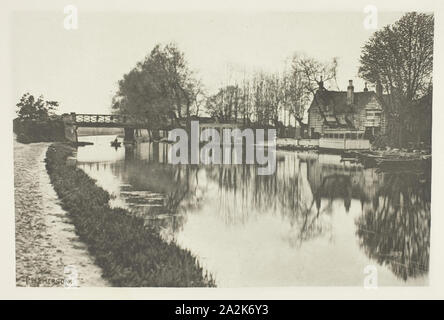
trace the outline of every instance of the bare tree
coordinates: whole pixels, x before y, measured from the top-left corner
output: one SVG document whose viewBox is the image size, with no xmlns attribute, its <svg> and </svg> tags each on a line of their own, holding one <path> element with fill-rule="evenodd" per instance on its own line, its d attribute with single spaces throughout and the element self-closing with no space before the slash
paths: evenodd
<svg viewBox="0 0 444 320">
<path fill-rule="evenodd" d="M 307 127 L 303 120 L 310 101 L 318 99 L 317 93 L 319 88 L 325 88 L 326 84 L 337 87 L 336 77 L 338 64 L 337 58 L 333 58 L 330 62 L 321 62 L 313 58 L 298 54 L 295 54 L 293 57 L 290 70 L 287 71 L 286 76 L 286 102 L 289 106 L 290 112 L 302 128 Z M 320 110 L 322 116 L 324 110 Z"/>
<path fill-rule="evenodd" d="M 302 73 L 294 70 L 288 70 L 284 76 L 284 93 L 285 107 L 288 111 L 290 115 L 294 117 L 295 121 L 298 122 L 301 127 L 304 126 L 303 120 L 306 109 L 307 104 L 309 103 L 310 93 L 306 90 L 304 81 Z"/>
<path fill-rule="evenodd" d="M 265 88 L 264 97 L 266 102 L 265 106 L 267 110 L 266 114 L 269 116 L 268 121 L 272 122 L 274 126 L 279 126 L 279 115 L 283 109 L 285 98 L 285 86 L 286 78 L 281 76 L 280 74 L 276 73 L 277 74 L 265 75 Z"/>
<path fill-rule="evenodd" d="M 315 94 L 320 85 L 324 85 L 328 83 L 334 84 L 337 88 L 336 78 L 337 72 L 338 62 L 337 58 L 333 58 L 331 62 L 321 62 L 313 58 L 310 58 L 305 56 L 295 55 L 292 62 L 292 71 L 300 76 L 303 86 L 308 93 Z"/>
<path fill-rule="evenodd" d="M 323 63 L 309 57 L 294 55 L 290 68 L 281 73 L 273 73 L 257 72 L 248 79 L 244 78 L 241 85 L 234 83 L 219 89 L 218 93 L 208 98 L 206 102 L 206 107 L 209 113 L 222 120 L 241 120 L 245 123 L 253 121 L 259 125 L 271 125 L 278 126 L 285 123 L 285 115 L 293 116 L 295 120 L 302 127 L 307 126 L 303 122 L 304 117 L 309 101 L 314 98 L 317 90 L 323 82 L 335 84 L 336 80 L 337 61 L 335 57 L 330 63 Z"/>
<path fill-rule="evenodd" d="M 242 94 L 239 85 L 229 85 L 222 88 L 214 95 L 209 97 L 206 102 L 206 106 L 207 110 L 212 116 L 217 118 L 223 121 L 237 121 L 240 114 L 240 102 Z"/>
</svg>

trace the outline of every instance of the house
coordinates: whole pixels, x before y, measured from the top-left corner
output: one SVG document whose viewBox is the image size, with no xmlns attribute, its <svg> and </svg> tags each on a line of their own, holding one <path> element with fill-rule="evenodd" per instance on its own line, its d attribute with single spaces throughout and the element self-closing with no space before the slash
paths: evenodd
<svg viewBox="0 0 444 320">
<path fill-rule="evenodd" d="M 386 117 L 384 107 L 384 100 L 386 97 L 382 95 L 382 85 L 377 85 L 376 92 L 367 90 L 367 85 L 362 92 L 355 92 L 352 80 L 350 80 L 347 91 L 330 91 L 324 88 L 322 80 L 320 82 L 319 87 L 308 110 L 308 129 L 310 138 L 318 138 L 323 136 L 328 132 L 352 132 L 370 139 L 376 135 L 385 133 L 386 125 Z"/>
</svg>

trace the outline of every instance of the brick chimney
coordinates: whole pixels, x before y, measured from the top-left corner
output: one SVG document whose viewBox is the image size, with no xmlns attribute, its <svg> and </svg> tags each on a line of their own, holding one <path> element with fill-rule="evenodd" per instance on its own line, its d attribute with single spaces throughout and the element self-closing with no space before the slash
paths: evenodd
<svg viewBox="0 0 444 320">
<path fill-rule="evenodd" d="M 382 93 L 383 89 L 381 82 L 378 81 L 376 85 L 376 94 L 378 97 L 382 97 Z"/>
<path fill-rule="evenodd" d="M 318 89 L 319 91 L 323 91 L 324 90 L 324 86 L 323 77 L 321 76 L 320 80 L 318 84 L 319 84 L 319 88 Z"/>
<path fill-rule="evenodd" d="M 354 100 L 354 90 L 353 81 L 351 80 L 349 80 L 349 86 L 347 88 L 347 105 L 349 105 L 353 104 Z"/>
<path fill-rule="evenodd" d="M 365 82 L 365 86 L 363 91 L 366 92 L 368 92 L 367 82 Z"/>
</svg>

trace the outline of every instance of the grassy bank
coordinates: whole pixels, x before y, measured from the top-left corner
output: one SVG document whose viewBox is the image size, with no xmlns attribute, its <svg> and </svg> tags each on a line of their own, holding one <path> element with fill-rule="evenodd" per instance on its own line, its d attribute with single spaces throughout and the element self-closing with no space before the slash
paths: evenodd
<svg viewBox="0 0 444 320">
<path fill-rule="evenodd" d="M 118 208 L 110 208 L 108 204 L 110 196 L 106 191 L 96 185 L 94 180 L 80 169 L 66 165 L 66 158 L 73 152 L 70 147 L 62 143 L 54 143 L 48 149 L 46 156 L 46 167 L 53 185 L 65 210 L 69 213 L 79 236 L 88 246 L 90 252 L 96 259 L 96 263 L 103 269 L 104 277 L 116 286 L 145 287 L 190 287 L 215 286 L 211 276 L 205 275 L 197 260 L 190 252 L 179 247 L 175 244 L 166 242 L 153 230 L 145 226 L 142 218 L 132 216 L 128 211 Z"/>
</svg>

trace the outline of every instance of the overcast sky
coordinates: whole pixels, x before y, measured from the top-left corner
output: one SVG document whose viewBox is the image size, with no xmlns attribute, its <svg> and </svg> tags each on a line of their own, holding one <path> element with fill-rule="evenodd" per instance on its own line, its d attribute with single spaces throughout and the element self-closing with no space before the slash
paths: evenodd
<svg viewBox="0 0 444 320">
<path fill-rule="evenodd" d="M 12 17 L 12 52 L 14 96 L 18 100 L 21 95 L 28 91 L 36 95 L 42 94 L 48 99 L 60 101 L 60 112 L 109 113 L 111 99 L 117 88 L 117 81 L 149 53 L 156 43 L 175 42 L 184 53 L 190 65 L 210 93 L 234 79 L 244 72 L 282 70 L 286 59 L 298 51 L 326 62 L 334 57 L 339 57 L 338 84 L 340 89 L 345 90 L 349 79 L 354 79 L 355 91 L 362 91 L 364 84 L 357 76 L 361 47 L 374 31 L 363 28 L 364 12 L 334 13 L 208 13 L 203 12 L 179 14 L 175 13 L 138 14 L 126 13 L 89 13 L 79 12 L 79 29 L 68 31 L 63 28 L 64 13 L 49 13 L 41 12 L 29 13 L 19 12 Z M 378 13 L 378 28 L 393 22 L 401 17 L 402 13 Z"/>
</svg>

